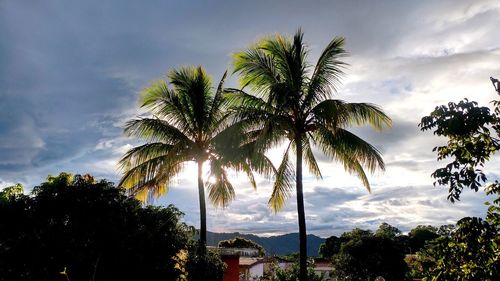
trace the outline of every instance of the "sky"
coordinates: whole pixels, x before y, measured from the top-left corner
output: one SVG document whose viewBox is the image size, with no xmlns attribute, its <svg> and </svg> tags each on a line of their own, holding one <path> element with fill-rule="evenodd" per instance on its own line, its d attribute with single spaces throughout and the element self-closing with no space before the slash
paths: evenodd
<svg viewBox="0 0 500 281">
<path fill-rule="evenodd" d="M 446 200 L 447 188 L 433 186 L 432 172 L 443 163 L 438 163 L 432 148 L 446 142 L 429 132 L 420 132 L 418 125 L 421 117 L 430 113 L 435 106 L 466 98 L 487 105 L 496 96 L 488 77 L 500 75 L 500 1 L 469 1 L 454 0 L 430 1 L 133 1 L 2 0 L 0 4 L 0 148 L 0 188 L 19 182 L 28 190 L 40 183 L 50 174 L 55 175 L 63 171 L 81 174 L 87 173 L 116 182 L 121 178 L 116 162 L 128 149 L 143 142 L 123 137 L 123 123 L 139 114 L 138 93 L 153 81 L 164 78 L 169 70 L 186 65 L 203 65 L 217 82 L 227 68 L 231 71 L 231 54 L 244 49 L 260 38 L 278 33 L 291 36 L 301 27 L 310 51 L 309 62 L 314 63 L 322 50 L 335 36 L 344 36 L 350 56 L 345 60 L 350 64 L 336 97 L 352 102 L 370 102 L 380 105 L 393 120 L 393 128 L 380 133 L 364 127 L 351 129 L 381 150 L 387 166 L 385 172 L 377 172 L 369 177 L 373 192 L 368 193 L 356 178 L 344 172 L 340 166 L 318 153 L 323 179 L 319 181 L 307 174 L 304 178 L 305 206 L 308 232 L 324 237 L 338 235 L 355 227 L 375 230 L 383 221 L 406 231 L 420 224 L 442 225 L 452 223 L 465 216 L 484 216 L 486 208 L 483 202 L 489 199 L 481 192 L 464 191 L 461 202 L 452 204 Z M 272 184 L 269 180 L 259 179 L 257 190 L 252 189 L 243 176 L 234 175 L 237 199 L 226 209 L 208 207 L 208 231 L 252 233 L 262 235 L 273 235 L 298 231 L 295 198 L 291 197 L 282 211 L 275 214 L 267 206 Z M 185 213 L 185 223 L 199 225 L 199 209 L 194 165 L 188 164 L 170 188 L 169 193 L 154 202 L 159 205 L 173 204 Z M 496 179 L 500 173 L 500 161 L 494 157 L 486 167 L 490 179 Z M 279 148 L 268 153 L 275 162 L 282 155 Z M 225 86 L 238 87 L 237 79 L 233 74 Z"/>
</svg>

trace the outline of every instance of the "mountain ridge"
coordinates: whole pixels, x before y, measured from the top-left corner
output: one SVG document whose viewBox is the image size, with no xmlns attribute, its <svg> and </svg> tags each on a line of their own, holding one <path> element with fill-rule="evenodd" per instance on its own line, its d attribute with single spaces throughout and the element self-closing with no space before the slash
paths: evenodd
<svg viewBox="0 0 500 281">
<path fill-rule="evenodd" d="M 261 245 L 265 250 L 267 255 L 276 255 L 280 256 L 295 253 L 299 251 L 299 233 L 291 233 L 275 236 L 263 237 L 253 234 L 246 234 L 237 232 L 229 233 L 219 233 L 207 231 L 207 246 L 217 246 L 220 241 L 224 240 L 233 239 L 236 237 L 241 237 L 255 242 Z M 318 251 L 321 244 L 324 243 L 325 239 L 312 234 L 307 235 L 308 256 L 318 256 Z"/>
</svg>

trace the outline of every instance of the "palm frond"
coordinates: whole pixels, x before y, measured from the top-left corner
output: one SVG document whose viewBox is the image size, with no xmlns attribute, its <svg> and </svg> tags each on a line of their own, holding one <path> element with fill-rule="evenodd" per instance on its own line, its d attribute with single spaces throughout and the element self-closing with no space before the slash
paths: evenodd
<svg viewBox="0 0 500 281">
<path fill-rule="evenodd" d="M 170 161 L 165 157 L 156 157 L 128 169 L 124 174 L 119 184 L 119 186 L 128 190 L 130 194 L 138 197 L 138 199 L 145 201 L 149 201 L 166 193 L 173 178 L 177 174 L 182 170 L 185 159 L 181 159 L 177 161 Z"/>
<path fill-rule="evenodd" d="M 233 61 L 234 69 L 233 73 L 240 73 L 240 85 L 251 85 L 251 89 L 262 94 L 268 92 L 269 86 L 279 81 L 280 77 L 274 65 L 273 57 L 266 54 L 263 50 L 256 47 L 252 47 L 246 51 L 237 53 L 233 55 Z"/>
<path fill-rule="evenodd" d="M 273 191 L 270 198 L 268 202 L 269 207 L 275 212 L 277 212 L 282 209 L 286 201 L 290 196 L 293 189 L 294 176 L 292 165 L 289 160 L 289 153 L 291 146 L 291 142 L 285 151 L 280 165 L 277 170 L 276 175 L 275 181 L 273 187 Z"/>
<path fill-rule="evenodd" d="M 210 178 L 216 179 L 213 182 L 209 181 L 207 182 L 208 194 L 209 199 L 213 205 L 223 207 L 227 207 L 230 202 L 235 199 L 235 192 L 233 187 L 228 178 L 227 173 L 223 167 L 221 162 L 213 159 L 210 163 Z"/>
<path fill-rule="evenodd" d="M 342 77 L 344 74 L 343 69 L 348 65 L 340 59 L 346 57 L 347 53 L 344 48 L 345 40 L 343 37 L 334 37 L 332 40 L 322 52 L 318 60 L 308 85 L 307 93 L 304 102 L 303 110 L 305 110 L 319 101 L 326 99 L 331 98 L 332 94 L 336 93 L 341 82 Z"/>
<path fill-rule="evenodd" d="M 153 115 L 157 116 L 171 125 L 188 134 L 193 135 L 194 131 L 192 116 L 188 115 L 189 111 L 181 102 L 180 98 L 174 90 L 168 88 L 168 86 L 165 81 L 157 81 L 142 91 L 140 99 L 142 106 L 150 110 Z"/>
<path fill-rule="evenodd" d="M 119 162 L 119 166 L 122 171 L 128 171 L 132 167 L 139 165 L 141 163 L 143 163 L 155 158 L 162 157 L 167 155 L 171 152 L 174 147 L 173 145 L 167 144 L 160 142 L 153 143 L 147 143 L 133 148 L 126 152 Z"/>
<path fill-rule="evenodd" d="M 310 109 L 314 119 L 315 119 L 320 123 L 330 128 L 345 127 L 352 125 L 364 125 L 366 124 L 371 126 L 375 129 L 380 131 L 381 130 L 392 125 L 391 119 L 376 105 L 368 103 L 349 103 L 339 100 L 329 99 L 318 103 L 314 108 Z"/>
<path fill-rule="evenodd" d="M 128 136 L 132 136 L 141 138 L 147 141 L 154 142 L 160 141 L 169 144 L 175 144 L 180 142 L 188 144 L 192 141 L 181 131 L 177 128 L 171 125 L 166 121 L 162 120 L 158 118 L 139 118 L 137 119 L 133 119 L 127 122 L 125 126 L 124 133 Z"/>
<path fill-rule="evenodd" d="M 190 118 L 189 118 L 193 123 L 196 132 L 205 128 L 210 113 L 213 95 L 212 94 L 212 81 L 208 74 L 200 67 L 183 67 L 171 71 L 168 76 L 178 96 L 183 109 Z"/>
<path fill-rule="evenodd" d="M 303 158 L 307 166 L 309 171 L 317 178 L 322 178 L 322 175 L 315 157 L 310 143 L 308 137 L 306 137 L 302 140 L 303 154 L 304 152 Z"/>
<path fill-rule="evenodd" d="M 211 109 L 208 118 L 209 122 L 206 123 L 211 124 L 207 129 L 212 130 L 216 129 L 221 124 L 216 124 L 222 121 L 220 120 L 225 118 L 224 117 L 227 114 L 223 112 L 226 109 L 224 103 L 226 103 L 226 98 L 224 94 L 224 83 L 227 76 L 227 71 L 225 71 L 219 83 L 216 91 L 211 103 Z"/>
<path fill-rule="evenodd" d="M 370 144 L 347 130 L 339 128 L 333 132 L 327 128 L 320 125 L 315 132 L 317 144 L 326 155 L 343 163 L 347 170 L 350 164 L 347 162 L 353 159 L 360 163 L 360 164 L 371 172 L 373 172 L 378 169 L 385 170 L 385 165 L 379 151 Z"/>
<path fill-rule="evenodd" d="M 350 122 L 358 125 L 362 125 L 367 124 L 371 126 L 375 129 L 379 131 L 392 126 L 392 121 L 383 111 L 380 107 L 374 104 L 366 103 L 346 103 L 344 106 L 346 114 Z"/>
</svg>

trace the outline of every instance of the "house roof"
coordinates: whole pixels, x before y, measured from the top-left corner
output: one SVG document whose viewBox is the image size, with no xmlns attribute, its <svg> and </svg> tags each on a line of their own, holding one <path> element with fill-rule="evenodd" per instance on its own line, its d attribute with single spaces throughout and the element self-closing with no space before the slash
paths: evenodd
<svg viewBox="0 0 500 281">
<path fill-rule="evenodd" d="M 240 257 L 239 262 L 240 267 L 247 268 L 251 267 L 257 264 L 265 262 L 263 258 L 247 257 Z"/>
</svg>

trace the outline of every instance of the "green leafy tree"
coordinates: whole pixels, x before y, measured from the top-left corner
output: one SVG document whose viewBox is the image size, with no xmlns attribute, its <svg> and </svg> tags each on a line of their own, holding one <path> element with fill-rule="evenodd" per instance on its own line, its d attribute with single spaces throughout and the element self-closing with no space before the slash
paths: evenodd
<svg viewBox="0 0 500 281">
<path fill-rule="evenodd" d="M 255 96 L 233 88 L 231 96 L 236 104 L 234 110 L 250 132 L 250 135 L 255 137 L 264 150 L 286 141 L 288 142 L 281 163 L 278 168 L 269 205 L 275 211 L 281 210 L 294 188 L 295 183 L 299 229 L 300 253 L 300 281 L 306 281 L 307 248 L 302 176 L 303 161 L 314 176 L 321 178 L 321 173 L 312 149 L 313 145 L 318 146 L 326 155 L 342 164 L 346 170 L 357 175 L 369 191 L 368 179 L 364 169 L 372 172 L 378 168 L 385 169 L 382 157 L 377 149 L 348 130 L 350 126 L 367 124 L 379 130 L 391 124 L 390 118 L 376 105 L 365 103 L 350 103 L 336 99 L 331 99 L 336 92 L 346 63 L 341 60 L 348 54 L 344 49 L 344 37 L 335 37 L 322 52 L 315 66 L 308 64 L 307 57 L 309 51 L 303 41 L 303 34 L 299 29 L 293 38 L 286 38 L 279 35 L 263 39 L 246 50 L 234 54 L 234 71 L 239 74 L 241 85 L 250 87 Z M 295 178 L 290 157 L 292 149 L 295 153 Z"/>
<path fill-rule="evenodd" d="M 423 117 L 419 125 L 422 130 L 434 130 L 434 134 L 446 137 L 448 141 L 447 145 L 434 148 L 438 155 L 438 160 L 452 158 L 451 162 L 444 167 L 436 170 L 432 175 L 436 180 L 435 184 L 449 185 L 449 201 L 459 200 L 461 192 L 465 187 L 476 191 L 488 180 L 483 170 L 484 165 L 499 148 L 500 118 L 500 101 L 493 101 L 494 109 L 492 113 L 488 107 L 479 107 L 477 103 L 466 99 L 457 103 L 450 102 L 447 106 L 439 106 L 428 116 Z M 485 188 L 488 195 L 496 196 L 492 204 L 490 203 L 485 221 L 481 218 L 464 218 L 458 222 L 456 228 L 451 233 L 436 240 L 429 245 L 419 254 L 427 280 L 497 280 L 500 273 L 500 235 L 500 183 L 496 181 Z M 491 78 L 496 91 L 500 94 L 500 86 L 498 80 Z"/>
<path fill-rule="evenodd" d="M 165 81 L 158 81 L 144 90 L 141 99 L 142 107 L 149 110 L 154 116 L 134 119 L 126 124 L 125 131 L 126 135 L 145 139 L 147 143 L 129 150 L 123 157 L 120 163 L 124 173 L 119 185 L 130 190 L 132 194 L 143 200 L 161 195 L 168 191 L 169 185 L 173 179 L 183 168 L 186 162 L 192 161 L 197 164 L 198 187 L 200 210 L 200 241 L 206 245 L 206 221 L 205 184 L 203 178 L 203 164 L 208 161 L 210 173 L 206 184 L 210 201 L 217 206 L 227 206 L 235 196 L 235 192 L 228 178 L 227 167 L 247 174 L 252 185 L 256 186 L 252 170 L 264 173 L 271 172 L 267 158 L 262 154 L 252 153 L 251 144 L 240 145 L 238 132 L 235 127 L 230 126 L 228 115 L 225 111 L 227 100 L 223 93 L 224 75 L 216 90 L 212 86 L 212 81 L 206 72 L 200 67 L 185 67 L 169 72 L 168 77 L 170 85 Z"/>
<path fill-rule="evenodd" d="M 414 253 L 418 251 L 424 247 L 426 243 L 435 239 L 439 237 L 438 233 L 437 235 L 438 230 L 437 228 L 429 225 L 419 225 L 411 230 L 410 229 L 409 236 L 409 245 L 411 249 L 411 252 Z"/>
<path fill-rule="evenodd" d="M 265 251 L 263 247 L 257 243 L 251 240 L 246 239 L 241 237 L 236 237 L 233 239 L 227 240 L 223 240 L 218 243 L 218 246 L 224 248 L 250 248 L 258 250 L 258 252 L 259 256 L 263 256 L 265 255 Z"/>
<path fill-rule="evenodd" d="M 480 218 L 474 217 L 468 217 L 460 220 L 457 224 L 456 230 L 449 236 L 443 236 L 433 241 L 418 254 L 418 258 L 421 262 L 425 280 L 481 280 L 490 281 L 497 280 L 500 275 L 500 250 L 498 246 L 500 242 L 499 234 L 497 230 L 494 226 Z"/>
<path fill-rule="evenodd" d="M 450 186 L 448 199 L 453 202 L 459 199 L 463 188 L 469 188 L 475 191 L 488 180 L 482 169 L 484 165 L 500 147 L 499 139 L 500 129 L 500 101 L 496 100 L 492 101 L 494 108 L 493 112 L 487 107 L 478 106 L 477 102 L 465 99 L 457 103 L 450 102 L 446 105 L 437 106 L 431 114 L 422 118 L 419 125 L 422 131 L 433 130 L 435 135 L 442 136 L 448 139 L 447 145 L 436 147 L 432 151 L 437 151 L 438 161 L 452 157 L 451 162 L 444 167 L 437 169 L 431 176 L 436 179 L 434 184 Z M 495 90 L 500 96 L 499 81 L 491 77 Z"/>
<path fill-rule="evenodd" d="M 22 184 L 19 183 L 15 184 L 16 185 L 5 187 L 4 189 L 0 190 L 0 202 L 4 201 L 4 202 L 9 200 L 10 198 L 22 195 L 24 194 L 24 188 Z"/>
<path fill-rule="evenodd" d="M 179 210 L 172 206 L 164 208 L 149 206 L 144 208 L 139 201 L 125 195 L 125 191 L 104 180 L 96 181 L 91 177 L 62 173 L 58 176 L 49 176 L 46 182 L 34 188 L 30 195 L 10 197 L 4 204 L 0 204 L 0 273 L 0 281 L 70 280 L 74 281 L 103 280 L 176 280 L 181 274 L 172 258 L 185 248 L 188 240 L 187 227 L 179 221 L 182 214 Z"/>
<path fill-rule="evenodd" d="M 438 235 L 443 236 L 449 237 L 455 229 L 457 227 L 453 224 L 446 224 L 448 225 L 444 225 L 440 226 L 437 232 Z"/>
<path fill-rule="evenodd" d="M 364 230 L 359 228 L 354 228 L 354 229 L 348 232 L 344 232 L 341 236 L 341 239 L 344 241 L 348 241 L 354 239 L 358 239 L 364 237 L 370 237 L 373 235 L 372 231 L 368 230 Z"/>
<path fill-rule="evenodd" d="M 295 281 L 299 280 L 299 276 L 300 270 L 299 264 L 296 262 L 289 267 L 285 268 L 280 268 L 277 263 L 272 263 L 268 272 L 264 273 L 264 275 L 257 280 L 260 281 Z M 305 280 L 312 281 L 324 281 L 324 278 L 323 274 L 317 274 L 314 270 L 314 259 L 308 259 L 307 268 L 307 279 Z"/>
<path fill-rule="evenodd" d="M 333 262 L 334 268 L 333 275 L 340 280 L 349 280 L 356 281 L 373 280 L 380 275 L 387 280 L 408 280 L 407 272 L 408 268 L 404 260 L 404 253 L 395 240 L 383 236 L 365 235 L 360 236 L 353 236 L 353 238 L 342 244 L 339 253 L 333 256 Z"/>
<path fill-rule="evenodd" d="M 397 228 L 389 224 L 384 222 L 385 223 L 382 223 L 376 231 L 374 236 L 385 237 L 390 239 L 394 239 L 401 234 L 401 231 Z"/>
<path fill-rule="evenodd" d="M 331 236 L 326 239 L 325 242 L 320 245 L 319 250 L 319 256 L 323 258 L 331 258 L 331 257 L 339 252 L 343 240 L 340 238 L 336 236 Z"/>
<path fill-rule="evenodd" d="M 194 242 L 190 245 L 187 260 L 185 266 L 187 274 L 187 281 L 203 281 L 207 280 L 222 281 L 224 272 L 226 265 L 221 259 L 219 254 L 213 251 L 207 249 L 204 244 Z"/>
</svg>

